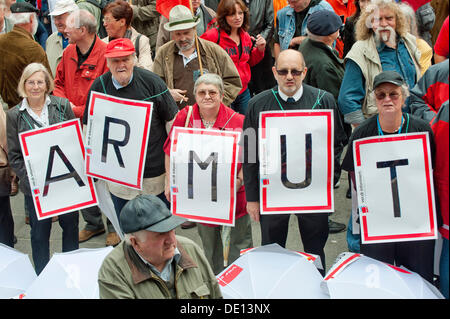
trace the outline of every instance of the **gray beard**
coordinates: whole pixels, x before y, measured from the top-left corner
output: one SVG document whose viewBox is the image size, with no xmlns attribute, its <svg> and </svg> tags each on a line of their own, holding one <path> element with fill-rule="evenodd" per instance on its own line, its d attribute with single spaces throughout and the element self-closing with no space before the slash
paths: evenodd
<svg viewBox="0 0 450 319">
<path fill-rule="evenodd" d="M 391 27 L 387 27 L 383 28 L 379 27 L 375 32 L 375 41 L 377 45 L 377 46 L 382 43 L 383 43 L 390 47 L 396 47 L 396 31 Z M 388 37 L 387 38 L 384 32 L 381 36 L 380 31 L 384 31 L 385 30 L 389 30 L 390 32 Z"/>
</svg>

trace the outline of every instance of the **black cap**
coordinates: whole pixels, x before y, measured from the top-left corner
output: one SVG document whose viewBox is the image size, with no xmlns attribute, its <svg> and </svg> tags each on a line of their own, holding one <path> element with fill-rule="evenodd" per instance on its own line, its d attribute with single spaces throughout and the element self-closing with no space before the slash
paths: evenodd
<svg viewBox="0 0 450 319">
<path fill-rule="evenodd" d="M 10 9 L 12 13 L 38 13 L 39 11 L 39 9 L 38 9 L 29 3 L 27 2 L 16 2 L 11 5 Z"/>
<path fill-rule="evenodd" d="M 336 32 L 343 24 L 341 19 L 335 12 L 327 10 L 321 10 L 313 13 L 308 17 L 307 28 L 312 34 L 320 36 L 327 36 Z"/>
<path fill-rule="evenodd" d="M 398 86 L 403 86 L 401 85 L 405 84 L 403 77 L 400 74 L 395 71 L 384 71 L 375 76 L 373 84 L 373 89 L 374 89 L 378 86 L 383 83 L 390 83 L 394 84 Z"/>
<path fill-rule="evenodd" d="M 161 233 L 167 232 L 177 227 L 187 220 L 187 219 L 174 215 L 170 211 L 166 206 L 163 201 L 156 196 L 148 194 L 140 195 L 126 203 L 122 209 L 120 215 L 120 225 L 123 232 L 127 234 L 142 230 L 146 230 Z"/>
</svg>

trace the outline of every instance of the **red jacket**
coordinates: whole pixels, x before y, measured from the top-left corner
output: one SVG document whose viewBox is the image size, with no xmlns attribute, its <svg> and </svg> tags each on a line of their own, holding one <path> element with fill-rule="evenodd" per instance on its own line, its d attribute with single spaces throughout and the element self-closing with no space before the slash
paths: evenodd
<svg viewBox="0 0 450 319">
<path fill-rule="evenodd" d="M 97 35 L 95 43 L 86 61 L 78 69 L 78 57 L 75 44 L 71 44 L 63 51 L 63 55 L 61 60 L 57 67 L 55 78 L 55 88 L 52 95 L 66 98 L 76 106 L 72 109 L 76 117 L 82 118 L 89 90 L 93 81 L 108 70 L 106 63 L 106 59 L 104 56 L 107 44 L 101 40 Z"/>
<path fill-rule="evenodd" d="M 417 116 L 429 122 L 435 136 L 436 148 L 434 172 L 434 176 L 435 188 L 437 192 L 443 221 L 443 225 L 440 229 L 441 235 L 447 239 L 449 238 L 449 88 L 449 61 L 447 58 L 445 61 L 431 66 L 419 80 L 414 88 L 410 91 L 411 95 L 409 104 L 412 114 Z"/>
<path fill-rule="evenodd" d="M 219 110 L 217 117 L 212 129 L 219 130 L 225 130 L 242 131 L 244 116 L 234 111 L 222 103 Z M 186 120 L 189 107 L 186 107 L 178 112 L 167 139 L 163 148 L 166 155 L 170 156 L 171 139 L 173 127 L 184 127 Z M 237 191 L 235 217 L 236 220 L 247 214 L 246 205 L 247 204 L 245 194 L 245 186 L 241 186 L 241 188 Z M 194 104 L 191 117 L 187 127 L 194 128 L 200 128 L 205 129 L 199 111 L 198 104 Z M 240 160 L 237 167 L 237 173 L 242 169 L 242 163 Z M 205 224 L 201 223 L 204 225 L 213 227 L 217 227 L 219 225 Z"/>
<path fill-rule="evenodd" d="M 264 51 L 259 50 L 253 46 L 251 38 L 249 34 L 241 29 L 239 30 L 242 47 L 242 53 L 240 56 L 238 46 L 224 30 L 220 30 L 220 38 L 219 36 L 219 28 L 212 28 L 204 33 L 201 37 L 202 38 L 218 44 L 226 51 L 233 61 L 239 73 L 242 84 L 242 90 L 238 93 L 240 94 L 246 89 L 251 78 L 251 72 L 250 67 L 255 65 L 263 59 L 264 55 Z"/>
</svg>

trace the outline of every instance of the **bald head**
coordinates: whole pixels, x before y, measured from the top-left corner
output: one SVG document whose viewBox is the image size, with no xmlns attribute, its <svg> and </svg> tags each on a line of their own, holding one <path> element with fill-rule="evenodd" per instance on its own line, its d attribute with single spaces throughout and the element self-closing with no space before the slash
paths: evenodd
<svg viewBox="0 0 450 319">
<path fill-rule="evenodd" d="M 305 66 L 304 58 L 301 52 L 297 50 L 289 49 L 280 52 L 276 61 L 275 62 L 275 68 L 280 63 L 287 60 L 292 61 L 296 61 L 299 65 L 299 67 L 304 68 Z"/>
</svg>

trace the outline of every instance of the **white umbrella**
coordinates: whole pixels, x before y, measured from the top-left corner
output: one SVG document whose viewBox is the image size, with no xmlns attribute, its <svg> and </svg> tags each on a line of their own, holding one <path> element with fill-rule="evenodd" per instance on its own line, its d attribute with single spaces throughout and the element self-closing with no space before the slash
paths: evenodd
<svg viewBox="0 0 450 319">
<path fill-rule="evenodd" d="M 31 263 L 28 255 L 20 252 L 6 245 L 0 244 L 0 299 L 11 298 L 15 297 L 25 291 L 37 277 L 36 273 Z"/>
<path fill-rule="evenodd" d="M 103 214 L 110 220 L 116 232 L 123 241 L 124 235 L 120 227 L 119 221 L 114 207 L 108 187 L 105 181 L 101 180 L 97 180 L 95 183 L 95 186 L 98 199 L 98 205 Z"/>
<path fill-rule="evenodd" d="M 104 259 L 114 248 L 110 246 L 104 248 L 90 249 L 84 248 L 69 252 L 63 253 L 55 253 L 41 273 L 31 286 L 26 290 L 24 299 L 99 299 L 98 282 L 98 272 Z"/>
<path fill-rule="evenodd" d="M 283 248 L 277 244 L 272 244 L 252 249 L 246 252 L 233 263 L 217 276 L 218 281 L 224 298 L 229 299 L 236 299 L 241 298 L 252 299 L 256 298 L 261 299 L 272 299 L 329 298 L 321 289 L 320 284 L 323 278 L 315 266 L 313 261 L 306 256 Z"/>
<path fill-rule="evenodd" d="M 444 299 L 442 295 L 435 287 L 425 280 L 419 275 L 403 267 L 397 267 L 360 254 L 347 252 L 339 255 L 336 261 L 325 277 L 322 286 L 325 292 L 329 294 L 332 299 Z"/>
</svg>

